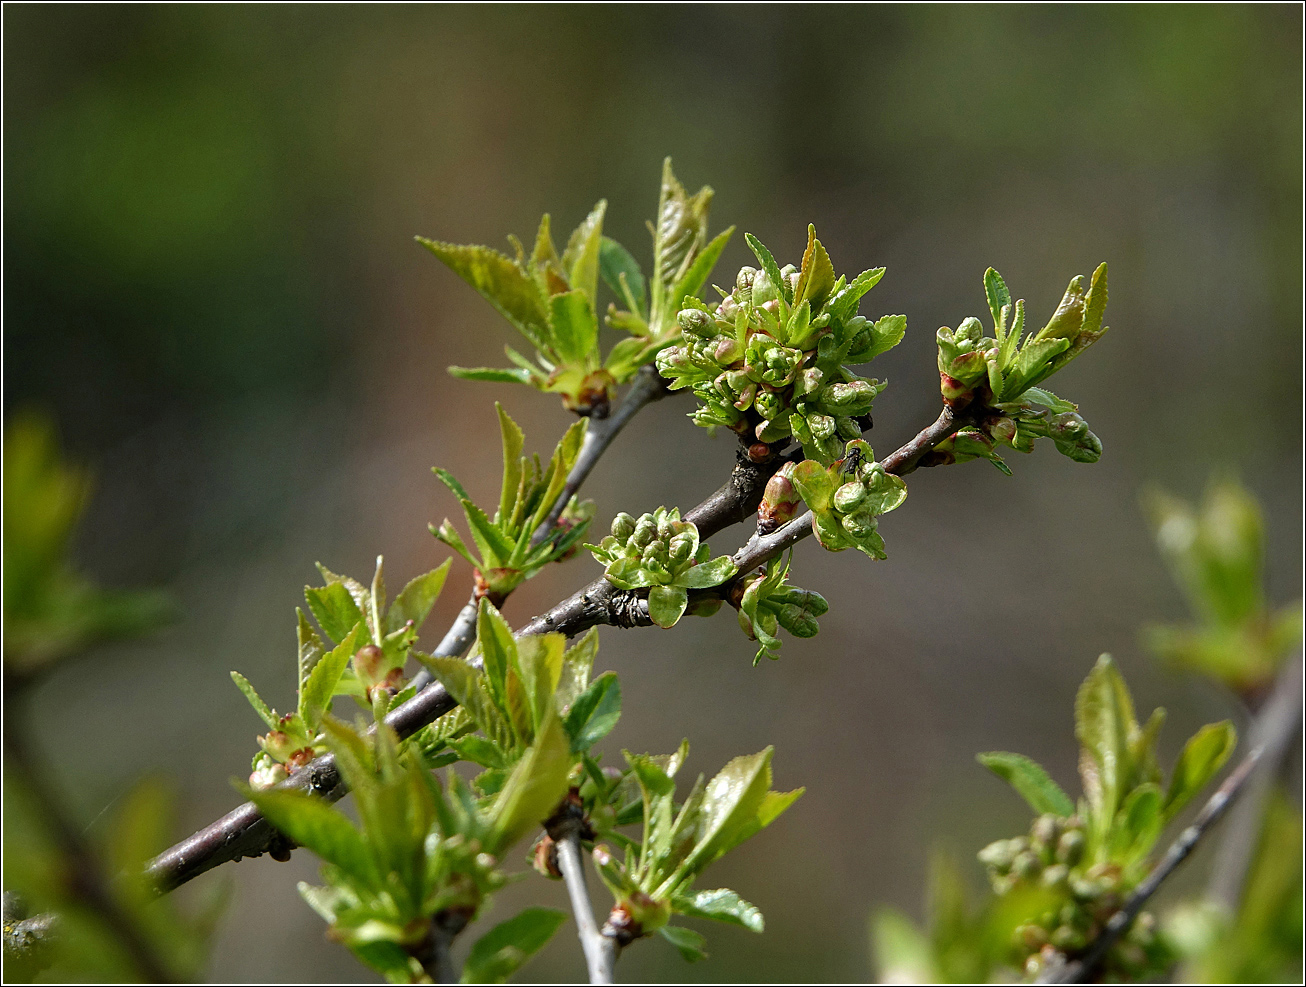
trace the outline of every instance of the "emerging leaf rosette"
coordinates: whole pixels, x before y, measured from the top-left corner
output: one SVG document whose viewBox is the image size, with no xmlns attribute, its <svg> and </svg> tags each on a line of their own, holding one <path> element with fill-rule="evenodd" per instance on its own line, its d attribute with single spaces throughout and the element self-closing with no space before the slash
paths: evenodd
<svg viewBox="0 0 1306 987">
<path fill-rule="evenodd" d="M 436 467 L 433 471 L 460 500 L 477 553 L 472 553 L 447 517 L 438 528 L 430 526 L 432 534 L 462 556 L 476 568 L 478 594 L 500 605 L 510 592 L 552 561 L 561 561 L 573 554 L 584 536 L 594 512 L 593 502 L 572 499 L 553 530 L 539 544 L 533 544 L 535 533 L 561 495 L 568 475 L 577 460 L 587 423 L 575 422 L 557 445 L 547 466 L 542 468 L 538 457 L 524 457 L 524 432 L 497 403 L 503 449 L 503 476 L 499 506 L 492 519 L 471 500 L 467 492 L 449 471 Z"/>
<path fill-rule="evenodd" d="M 673 914 L 720 921 L 761 933 L 764 919 L 759 909 L 727 888 L 694 891 L 692 886 L 707 866 L 770 824 L 803 794 L 803 789 L 781 792 L 770 790 L 772 748 L 733 759 L 708 783 L 700 774 L 682 803 L 677 803 L 675 776 L 689 754 L 687 740 L 675 754 L 661 756 L 625 754 L 628 768 L 611 779 L 601 774 L 603 797 L 616 805 L 619 824 L 643 822 L 643 839 L 638 842 L 609 832 L 626 847 L 624 861 L 605 845 L 594 846 L 593 859 L 601 878 L 616 900 L 603 932 L 623 946 L 638 938 L 656 933 L 671 941 L 687 960 L 703 959 L 704 937 L 690 929 L 667 924 Z"/>
<path fill-rule="evenodd" d="M 1229 721 L 1204 726 L 1186 742 L 1167 785 L 1163 779 L 1156 748 L 1165 713 L 1157 708 L 1144 724 L 1137 723 L 1129 689 L 1108 655 L 1103 655 L 1081 686 L 1076 699 L 1076 732 L 1081 748 L 1079 763 L 1084 793 L 1077 806 L 1039 764 L 1017 753 L 993 752 L 979 755 L 979 761 L 1010 784 L 1038 814 L 1027 835 L 994 842 L 978 853 L 996 895 L 1040 895 L 1043 900 L 1026 922 L 1015 929 L 1014 937 L 1026 975 L 1037 977 L 1047 966 L 1082 957 L 1124 900 L 1150 870 L 1150 855 L 1164 828 L 1222 767 L 1237 741 Z M 1156 935 L 1154 918 L 1144 912 L 1103 960 L 1106 980 L 1155 980 L 1174 960 L 1168 946 Z"/>
<path fill-rule="evenodd" d="M 731 234 L 730 229 L 708 242 L 707 225 L 712 189 L 706 186 L 691 197 L 677 179 L 668 158 L 664 164 L 657 222 L 653 227 L 653 275 L 649 286 L 636 260 L 618 243 L 602 234 L 607 202 L 601 201 L 572 233 L 560 254 L 553 240 L 549 215 L 543 216 L 530 255 L 516 237 L 509 237 L 515 258 L 484 246 L 450 244 L 419 237 L 418 241 L 486 298 L 535 348 L 534 362 L 509 346 L 504 349 L 514 367 L 505 369 L 450 367 L 450 374 L 465 379 L 521 383 L 561 396 L 565 407 L 583 416 L 606 417 L 617 386 L 629 379 L 676 333 L 675 312 L 679 299 L 699 292 Z M 603 355 L 600 348 L 597 290 L 600 277 L 628 308 L 622 311 L 610 304 L 606 322 L 611 327 L 631 334 Z"/>
<path fill-rule="evenodd" d="M 779 267 L 769 250 L 750 234 L 746 238 L 762 267 L 740 269 L 733 291 L 714 307 L 687 296 L 678 317 L 683 342 L 658 354 L 657 365 L 672 390 L 690 387 L 701 403 L 689 417 L 709 430 L 721 426 L 768 444 L 792 437 L 801 442 L 806 456 L 828 466 L 846 441 L 861 436 L 863 419 L 885 384 L 856 376 L 846 365 L 865 363 L 899 343 L 906 329 L 905 316 L 887 316 L 873 323 L 855 313 L 861 299 L 881 278 L 884 268 L 865 271 L 850 282 L 836 277 L 828 255 L 811 226 L 801 268 Z"/>
<path fill-rule="evenodd" d="M 612 523 L 611 534 L 598 545 L 588 545 L 597 561 L 606 565 L 605 575 L 609 582 L 623 590 L 649 589 L 649 613 L 653 622 L 664 628 L 672 627 L 684 613 L 688 602 L 688 590 L 716 586 L 735 575 L 738 566 L 727 556 L 711 559 L 708 544 L 700 543 L 697 527 L 691 522 L 681 520 L 679 510 L 660 507 L 654 513 L 642 515 L 638 520 L 625 513 L 618 514 Z"/>
<path fill-rule="evenodd" d="M 903 503 L 907 494 L 906 484 L 901 478 L 886 472 L 881 463 L 875 461 L 872 447 L 860 438 L 846 444 L 844 456 L 826 468 L 811 460 L 797 463 L 791 479 L 814 516 L 813 529 L 819 543 L 830 552 L 854 547 L 876 560 L 887 558 L 882 537 L 878 534 L 876 517 L 894 510 Z"/>
<path fill-rule="evenodd" d="M 760 646 L 754 660 L 754 666 L 764 655 L 776 660 L 781 643 L 777 635 L 781 626 L 795 637 L 808 638 L 815 636 L 819 630 L 817 618 L 828 612 L 828 602 L 818 593 L 789 585 L 787 579 L 791 560 L 782 561 L 778 555 L 765 568 L 738 581 L 744 587 L 740 601 L 738 618 L 741 627 L 750 639 L 758 641 Z"/>
</svg>

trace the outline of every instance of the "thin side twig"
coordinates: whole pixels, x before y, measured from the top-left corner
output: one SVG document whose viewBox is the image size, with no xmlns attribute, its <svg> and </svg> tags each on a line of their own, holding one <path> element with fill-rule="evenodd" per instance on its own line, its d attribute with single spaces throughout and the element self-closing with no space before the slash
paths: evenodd
<svg viewBox="0 0 1306 987">
<path fill-rule="evenodd" d="M 1134 890 L 1121 908 L 1113 914 L 1083 957 L 1050 970 L 1038 983 L 1086 983 L 1110 949 L 1128 929 L 1145 905 L 1243 791 L 1274 745 L 1284 745 L 1299 726 L 1302 706 L 1302 675 L 1300 662 L 1294 662 L 1295 669 L 1279 677 L 1274 695 L 1266 705 L 1250 732 L 1254 745 L 1205 804 L 1193 821 L 1170 846 L 1162 858 L 1149 874 Z"/>
<path fill-rule="evenodd" d="M 531 547 L 536 547 L 549 536 L 569 501 L 577 492 L 615 437 L 636 414 L 649 403 L 666 395 L 665 384 L 654 366 L 650 364 L 644 366 L 636 375 L 628 391 L 615 411 L 603 419 L 590 418 L 577 460 L 569 474 L 562 492 L 546 517 L 532 535 Z"/>
<path fill-rule="evenodd" d="M 579 835 L 573 830 L 557 842 L 558 864 L 568 891 L 577 928 L 577 934 L 585 956 L 590 984 L 613 984 L 616 950 L 607 948 L 608 940 L 602 934 L 594 916 L 586 879 Z"/>
</svg>

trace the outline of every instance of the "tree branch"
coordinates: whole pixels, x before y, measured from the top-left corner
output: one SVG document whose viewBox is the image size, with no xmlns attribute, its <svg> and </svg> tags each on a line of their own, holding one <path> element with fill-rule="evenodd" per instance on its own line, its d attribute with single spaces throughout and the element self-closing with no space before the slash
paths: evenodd
<svg viewBox="0 0 1306 987">
<path fill-rule="evenodd" d="M 603 936 L 594 916 L 587 886 L 579 834 L 573 830 L 557 841 L 558 866 L 567 887 L 577 927 L 577 933 L 585 956 L 591 984 L 612 984 L 613 980 L 616 951 L 607 948 L 607 937 Z"/>
<path fill-rule="evenodd" d="M 1171 845 L 1153 870 L 1134 890 L 1121 908 L 1113 914 L 1082 958 L 1051 969 L 1038 983 L 1086 983 L 1110 949 L 1128 929 L 1147 902 L 1237 798 L 1262 762 L 1269 762 L 1272 750 L 1285 746 L 1298 729 L 1302 708 L 1302 664 L 1297 659 L 1280 676 L 1272 696 L 1253 725 L 1250 735 L 1254 745 L 1205 804 L 1194 820 Z"/>
<path fill-rule="evenodd" d="M 653 364 L 646 364 L 639 372 L 615 412 L 602 419 L 590 418 L 577 460 L 569 474 L 563 490 L 547 516 L 532 535 L 531 547 L 536 547 L 547 538 L 570 499 L 575 495 L 602 455 L 616 436 L 645 405 L 666 395 L 665 384 Z"/>
<path fill-rule="evenodd" d="M 1303 683 L 1303 662 L 1301 655 L 1284 663 L 1271 694 L 1254 721 L 1249 740 L 1252 745 L 1265 744 L 1264 767 L 1249 783 L 1247 791 L 1232 812 L 1219 848 L 1208 887 L 1208 895 L 1225 907 L 1231 915 L 1237 912 L 1241 901 L 1244 882 L 1261 833 L 1264 806 L 1279 771 L 1294 742 L 1301 744 L 1301 694 Z"/>
<path fill-rule="evenodd" d="M 268 853 L 285 860 L 292 846 L 266 822 L 252 803 L 245 804 L 156 857 L 147 868 L 148 877 L 162 894 L 223 863 Z M 646 595 L 618 590 L 602 576 L 517 631 L 520 636 L 560 631 L 570 637 L 596 625 L 649 626 Z M 778 456 L 763 464 L 752 463 L 742 449 L 729 481 L 683 517 L 696 523 L 703 539 L 749 517 L 758 507 L 767 481 L 782 464 Z M 403 740 L 457 705 L 440 684 L 432 683 L 387 716 L 386 721 Z M 924 454 L 970 420 L 946 408 L 935 422 L 883 461 L 887 470 L 901 475 L 913 471 Z M 770 559 L 811 532 L 810 512 L 764 537 L 754 536 L 734 556 L 743 574 Z M 334 802 L 346 793 L 331 755 L 327 754 L 299 770 L 279 787 L 311 792 Z M 698 596 L 724 596 L 727 586 L 693 592 Z"/>
</svg>

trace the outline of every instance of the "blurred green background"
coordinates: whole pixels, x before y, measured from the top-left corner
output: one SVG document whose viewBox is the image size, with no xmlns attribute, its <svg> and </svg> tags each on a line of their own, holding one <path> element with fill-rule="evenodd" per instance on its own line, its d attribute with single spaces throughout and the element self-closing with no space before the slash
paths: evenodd
<svg viewBox="0 0 1306 987">
<path fill-rule="evenodd" d="M 622 672 L 627 711 L 606 749 L 668 750 L 692 737 L 691 771 L 713 771 L 730 756 L 776 744 L 776 787 L 809 787 L 785 818 L 712 872 L 766 912 L 767 935 L 711 927 L 709 964 L 690 968 L 660 939 L 632 948 L 618 971 L 625 980 L 860 980 L 870 975 L 865 921 L 873 905 L 891 902 L 919 915 L 928 848 L 951 847 L 981 887 L 975 849 L 1027 826 L 1027 810 L 972 759 L 978 749 L 1022 750 L 1074 786 L 1073 690 L 1101 650 L 1115 653 L 1142 707 L 1169 707 L 1168 754 L 1201 722 L 1246 715 L 1213 685 L 1161 671 L 1137 644 L 1142 621 L 1182 619 L 1182 604 L 1153 549 L 1136 497 L 1148 481 L 1193 498 L 1215 468 L 1237 472 L 1267 506 L 1271 599 L 1301 594 L 1301 13 L 1298 7 L 744 7 L 4 7 L 4 408 L 52 411 L 73 454 L 95 464 L 99 485 L 79 549 L 86 570 L 110 585 L 165 585 L 182 604 L 184 620 L 148 643 L 103 650 L 58 672 L 34 700 L 60 712 L 43 737 L 79 814 L 90 823 L 143 771 L 167 774 L 179 792 L 179 836 L 237 803 L 227 779 L 245 774 L 259 724 L 226 675 L 239 667 L 270 697 L 293 694 L 293 609 L 316 561 L 359 576 L 381 552 L 396 581 L 446 557 L 424 528 L 457 508 L 428 470 L 440 463 L 484 499 L 499 482 L 494 398 L 526 426 L 529 447 L 547 451 L 568 420 L 552 396 L 448 378 L 446 365 L 496 365 L 512 330 L 410 237 L 502 244 L 505 233 L 529 234 L 545 209 L 569 229 L 600 196 L 610 199 L 608 230 L 644 260 L 661 159 L 670 153 L 685 184 L 715 186 L 714 230 L 734 222 L 794 261 L 813 221 L 840 271 L 888 266 L 865 314 L 908 313 L 908 339 L 874 368 L 893 385 L 877 403 L 872 444 L 888 452 L 936 415 L 933 329 L 984 312 L 981 273 L 993 264 L 1044 321 L 1072 275 L 1110 261 L 1112 334 L 1058 379 L 1105 444 L 1100 465 L 1078 466 L 1047 449 L 1011 460 L 1014 480 L 979 462 L 914 475 L 907 505 L 882 523 L 891 558 L 883 564 L 802 544 L 794 574 L 832 602 L 818 639 L 786 642 L 781 662 L 749 668 L 752 651 L 727 614 L 677 630 L 605 631 L 599 665 Z M 202 879 L 236 885 L 209 972 L 218 980 L 355 980 L 366 977 L 293 890 L 317 865 L 305 852 L 288 864 L 247 860 Z M 616 511 L 694 504 L 722 480 L 734 452 L 687 423 L 682 397 L 651 406 L 621 438 L 587 485 L 604 525 Z M 586 557 L 528 583 L 506 608 L 518 624 L 597 574 Z M 583 966 L 568 925 L 527 976 L 574 980 Z M 499 897 L 496 920 L 525 899 L 563 906 L 563 888 L 531 879 Z M 463 600 L 468 568 L 460 562 L 429 626 L 447 623 Z M 716 273 L 722 284 L 750 257 L 738 237 Z M 1201 854 L 1170 894 L 1201 879 Z M 719 551 L 744 540 L 741 528 L 717 537 Z"/>
</svg>

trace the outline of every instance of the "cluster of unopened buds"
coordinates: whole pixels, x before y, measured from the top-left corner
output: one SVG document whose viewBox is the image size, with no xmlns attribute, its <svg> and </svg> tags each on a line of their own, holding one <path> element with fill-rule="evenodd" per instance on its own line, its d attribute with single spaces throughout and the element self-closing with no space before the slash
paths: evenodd
<svg viewBox="0 0 1306 987">
<path fill-rule="evenodd" d="M 1015 945 L 1024 957 L 1024 973 L 1031 978 L 1084 953 L 1123 903 L 1128 890 L 1120 866 L 1110 863 L 1085 864 L 1087 836 L 1080 818 L 1043 814 L 1034 820 L 1029 835 L 996 841 L 979 852 L 979 860 L 987 868 L 992 889 L 1001 896 L 1021 887 L 1041 888 L 1055 896 L 1038 916 L 1014 930 Z M 1140 980 L 1162 975 L 1174 957 L 1157 934 L 1155 917 L 1145 911 L 1137 917 L 1126 934 L 1114 944 L 1102 963 L 1108 979 Z"/>
<path fill-rule="evenodd" d="M 883 540 L 878 533 L 877 517 L 897 508 L 906 499 L 907 487 L 902 479 L 886 471 L 881 463 L 875 461 L 872 448 L 864 440 L 856 439 L 847 443 L 843 457 L 828 467 L 807 459 L 795 465 L 789 475 L 793 484 L 814 515 L 813 530 L 820 544 L 829 551 L 838 551 L 855 547 L 873 558 L 886 558 Z"/>
<path fill-rule="evenodd" d="M 828 603 L 820 593 L 790 585 L 787 581 L 789 563 L 777 556 L 763 569 L 737 580 L 732 590 L 732 597 L 739 609 L 738 618 L 741 627 L 750 639 L 758 641 L 760 646 L 754 660 L 755 666 L 764 654 L 776 660 L 781 643 L 777 636 L 780 626 L 796 637 L 809 639 L 819 632 L 818 618 L 828 612 Z"/>
<path fill-rule="evenodd" d="M 623 512 L 617 515 L 611 526 L 611 534 L 598 545 L 588 545 L 596 559 L 605 565 L 605 575 L 609 582 L 623 590 L 649 589 L 648 605 L 650 618 L 661 627 L 672 627 L 684 612 L 688 603 L 688 590 L 716 586 L 735 574 L 738 566 L 726 556 L 710 559 L 709 545 L 700 542 L 697 527 L 691 522 L 681 520 L 679 510 L 662 507 L 637 519 Z"/>
<path fill-rule="evenodd" d="M 790 265 L 770 270 L 745 267 L 738 272 L 733 291 L 713 307 L 690 297 L 678 315 L 683 343 L 661 351 L 656 361 L 661 374 L 670 380 L 669 389 L 692 388 L 700 403 L 690 418 L 708 429 L 723 426 L 759 442 L 771 444 L 792 437 L 800 441 L 807 456 L 829 464 L 847 440 L 859 437 L 883 383 L 858 377 L 844 365 L 862 363 L 892 345 L 902 335 L 897 316 L 874 323 L 855 313 L 859 298 L 879 279 L 883 269 L 866 272 L 850 284 L 835 278 L 824 250 L 811 233 L 802 271 Z M 769 252 L 750 238 L 754 251 L 773 265 Z"/>
</svg>

